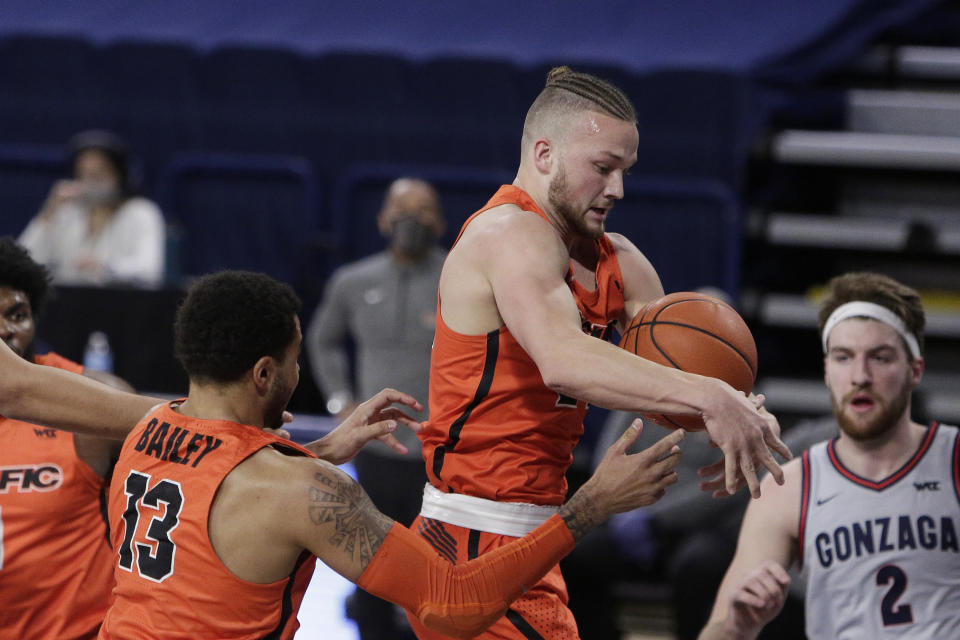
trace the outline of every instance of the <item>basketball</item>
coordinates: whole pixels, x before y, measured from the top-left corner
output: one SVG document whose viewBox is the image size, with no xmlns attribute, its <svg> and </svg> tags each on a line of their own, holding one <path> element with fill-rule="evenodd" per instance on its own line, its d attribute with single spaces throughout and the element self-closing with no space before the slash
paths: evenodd
<svg viewBox="0 0 960 640">
<path fill-rule="evenodd" d="M 651 301 L 631 321 L 621 340 L 620 347 L 648 360 L 688 372 L 722 379 L 738 390 L 748 393 L 752 390 L 756 376 L 757 352 L 753 336 L 741 316 L 729 305 L 712 296 L 695 292 L 676 292 Z M 699 416 L 675 416 L 660 414 L 649 414 L 644 417 L 669 428 L 681 428 L 689 430 L 703 430 L 705 425 Z"/>
</svg>

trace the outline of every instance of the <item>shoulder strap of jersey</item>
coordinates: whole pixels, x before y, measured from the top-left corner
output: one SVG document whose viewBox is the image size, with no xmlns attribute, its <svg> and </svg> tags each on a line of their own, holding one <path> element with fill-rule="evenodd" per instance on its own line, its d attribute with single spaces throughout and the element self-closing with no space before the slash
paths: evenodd
<svg viewBox="0 0 960 640">
<path fill-rule="evenodd" d="M 518 206 L 523 210 L 533 212 L 549 223 L 549 220 L 544 212 L 540 209 L 529 195 L 523 190 L 513 185 L 502 185 L 489 201 L 480 209 L 471 215 L 463 224 L 454 242 L 454 246 L 466 228 L 476 216 L 490 209 L 506 204 L 513 204 Z"/>
<path fill-rule="evenodd" d="M 811 489 L 811 477 L 812 471 L 809 450 L 805 450 L 802 455 L 802 472 L 801 485 L 802 489 L 801 496 L 799 525 L 798 538 L 798 563 L 799 567 L 803 568 L 804 552 L 805 532 Z"/>
<path fill-rule="evenodd" d="M 951 460 L 951 472 L 955 493 L 959 503 L 960 501 L 960 428 L 955 431 L 954 439 Z"/>
<path fill-rule="evenodd" d="M 35 355 L 33 359 L 34 363 L 40 365 L 53 367 L 79 374 L 83 374 L 83 366 L 52 351 L 42 355 Z"/>
</svg>

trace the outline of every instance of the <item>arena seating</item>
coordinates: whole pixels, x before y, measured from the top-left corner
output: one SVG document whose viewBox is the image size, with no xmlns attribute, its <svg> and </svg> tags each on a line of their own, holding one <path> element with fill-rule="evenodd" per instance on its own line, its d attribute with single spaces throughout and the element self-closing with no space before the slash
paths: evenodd
<svg viewBox="0 0 960 640">
<path fill-rule="evenodd" d="M 212 154 L 195 152 L 174 155 L 160 177 L 159 201 L 168 220 L 182 231 L 180 263 L 183 275 L 199 275 L 226 268 L 259 270 L 296 286 L 306 266 L 307 253 L 320 228 L 319 183 L 310 163 L 302 157 L 275 155 Z"/>
<path fill-rule="evenodd" d="M 66 174 L 66 161 L 64 152 L 61 147 L 50 145 L 20 144 L 0 144 L 0 194 L 4 194 L 3 214 L 0 218 L 0 234 L 17 235 L 22 231 L 46 197 L 54 181 Z"/>
<path fill-rule="evenodd" d="M 330 268 L 382 248 L 380 236 L 368 232 L 392 170 L 438 181 L 450 224 L 449 243 L 464 218 L 484 203 L 497 185 L 512 180 L 525 106 L 542 85 L 549 64 L 525 67 L 503 61 L 452 58 L 414 61 L 398 56 L 362 53 L 314 55 L 276 48 L 231 45 L 204 51 L 181 44 L 120 41 L 100 46 L 74 37 L 1 38 L 0 79 L 20 90 L 0 97 L 0 192 L 7 208 L 2 231 L 16 234 L 36 211 L 53 179 L 66 173 L 57 151 L 74 132 L 87 127 L 111 128 L 128 138 L 139 163 L 144 192 L 159 201 L 174 229 L 172 262 L 182 276 L 228 266 L 260 269 L 289 281 L 312 299 Z M 633 173 L 643 181 L 667 181 L 672 187 L 636 191 L 642 201 L 622 203 L 611 220 L 616 229 L 657 251 L 660 219 L 681 223 L 671 212 L 695 208 L 682 218 L 685 236 L 706 244 L 689 248 L 692 256 L 705 257 L 716 231 L 709 210 L 721 210 L 724 228 L 739 228 L 735 190 L 742 151 L 754 127 L 741 116 L 749 95 L 745 82 L 718 72 L 669 71 L 638 76 L 611 65 L 586 64 L 581 67 L 615 80 L 635 99 L 641 123 L 643 152 Z M 736 287 L 729 271 L 690 261 L 678 281 Z M 699 91 L 710 104 L 706 110 L 690 105 L 686 97 Z M 739 255 L 732 233 L 723 251 L 730 256 Z M 698 182 L 685 194 L 684 180 L 713 181 L 707 190 Z"/>
</svg>

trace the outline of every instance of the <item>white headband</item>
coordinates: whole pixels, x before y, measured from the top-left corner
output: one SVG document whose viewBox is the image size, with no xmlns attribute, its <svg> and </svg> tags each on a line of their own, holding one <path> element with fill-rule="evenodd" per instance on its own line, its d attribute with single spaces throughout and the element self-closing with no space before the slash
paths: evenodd
<svg viewBox="0 0 960 640">
<path fill-rule="evenodd" d="M 914 359 L 921 357 L 918 343 L 916 338 L 912 333 L 908 332 L 902 319 L 886 307 L 871 302 L 861 301 L 854 301 L 843 304 L 833 311 L 825 324 L 822 335 L 822 344 L 824 353 L 827 353 L 827 344 L 829 335 L 838 323 L 849 318 L 862 317 L 873 319 L 881 322 L 891 327 L 904 339 Z"/>
</svg>

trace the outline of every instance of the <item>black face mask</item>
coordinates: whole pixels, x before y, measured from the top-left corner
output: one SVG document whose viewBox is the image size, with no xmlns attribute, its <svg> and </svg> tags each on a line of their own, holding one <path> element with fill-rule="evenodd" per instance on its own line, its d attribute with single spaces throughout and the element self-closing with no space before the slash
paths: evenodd
<svg viewBox="0 0 960 640">
<path fill-rule="evenodd" d="M 424 223 L 415 215 L 405 215 L 394 220 L 391 225 L 390 245 L 392 249 L 404 256 L 415 257 L 421 257 L 433 246 L 435 239 L 433 228 Z"/>
</svg>

